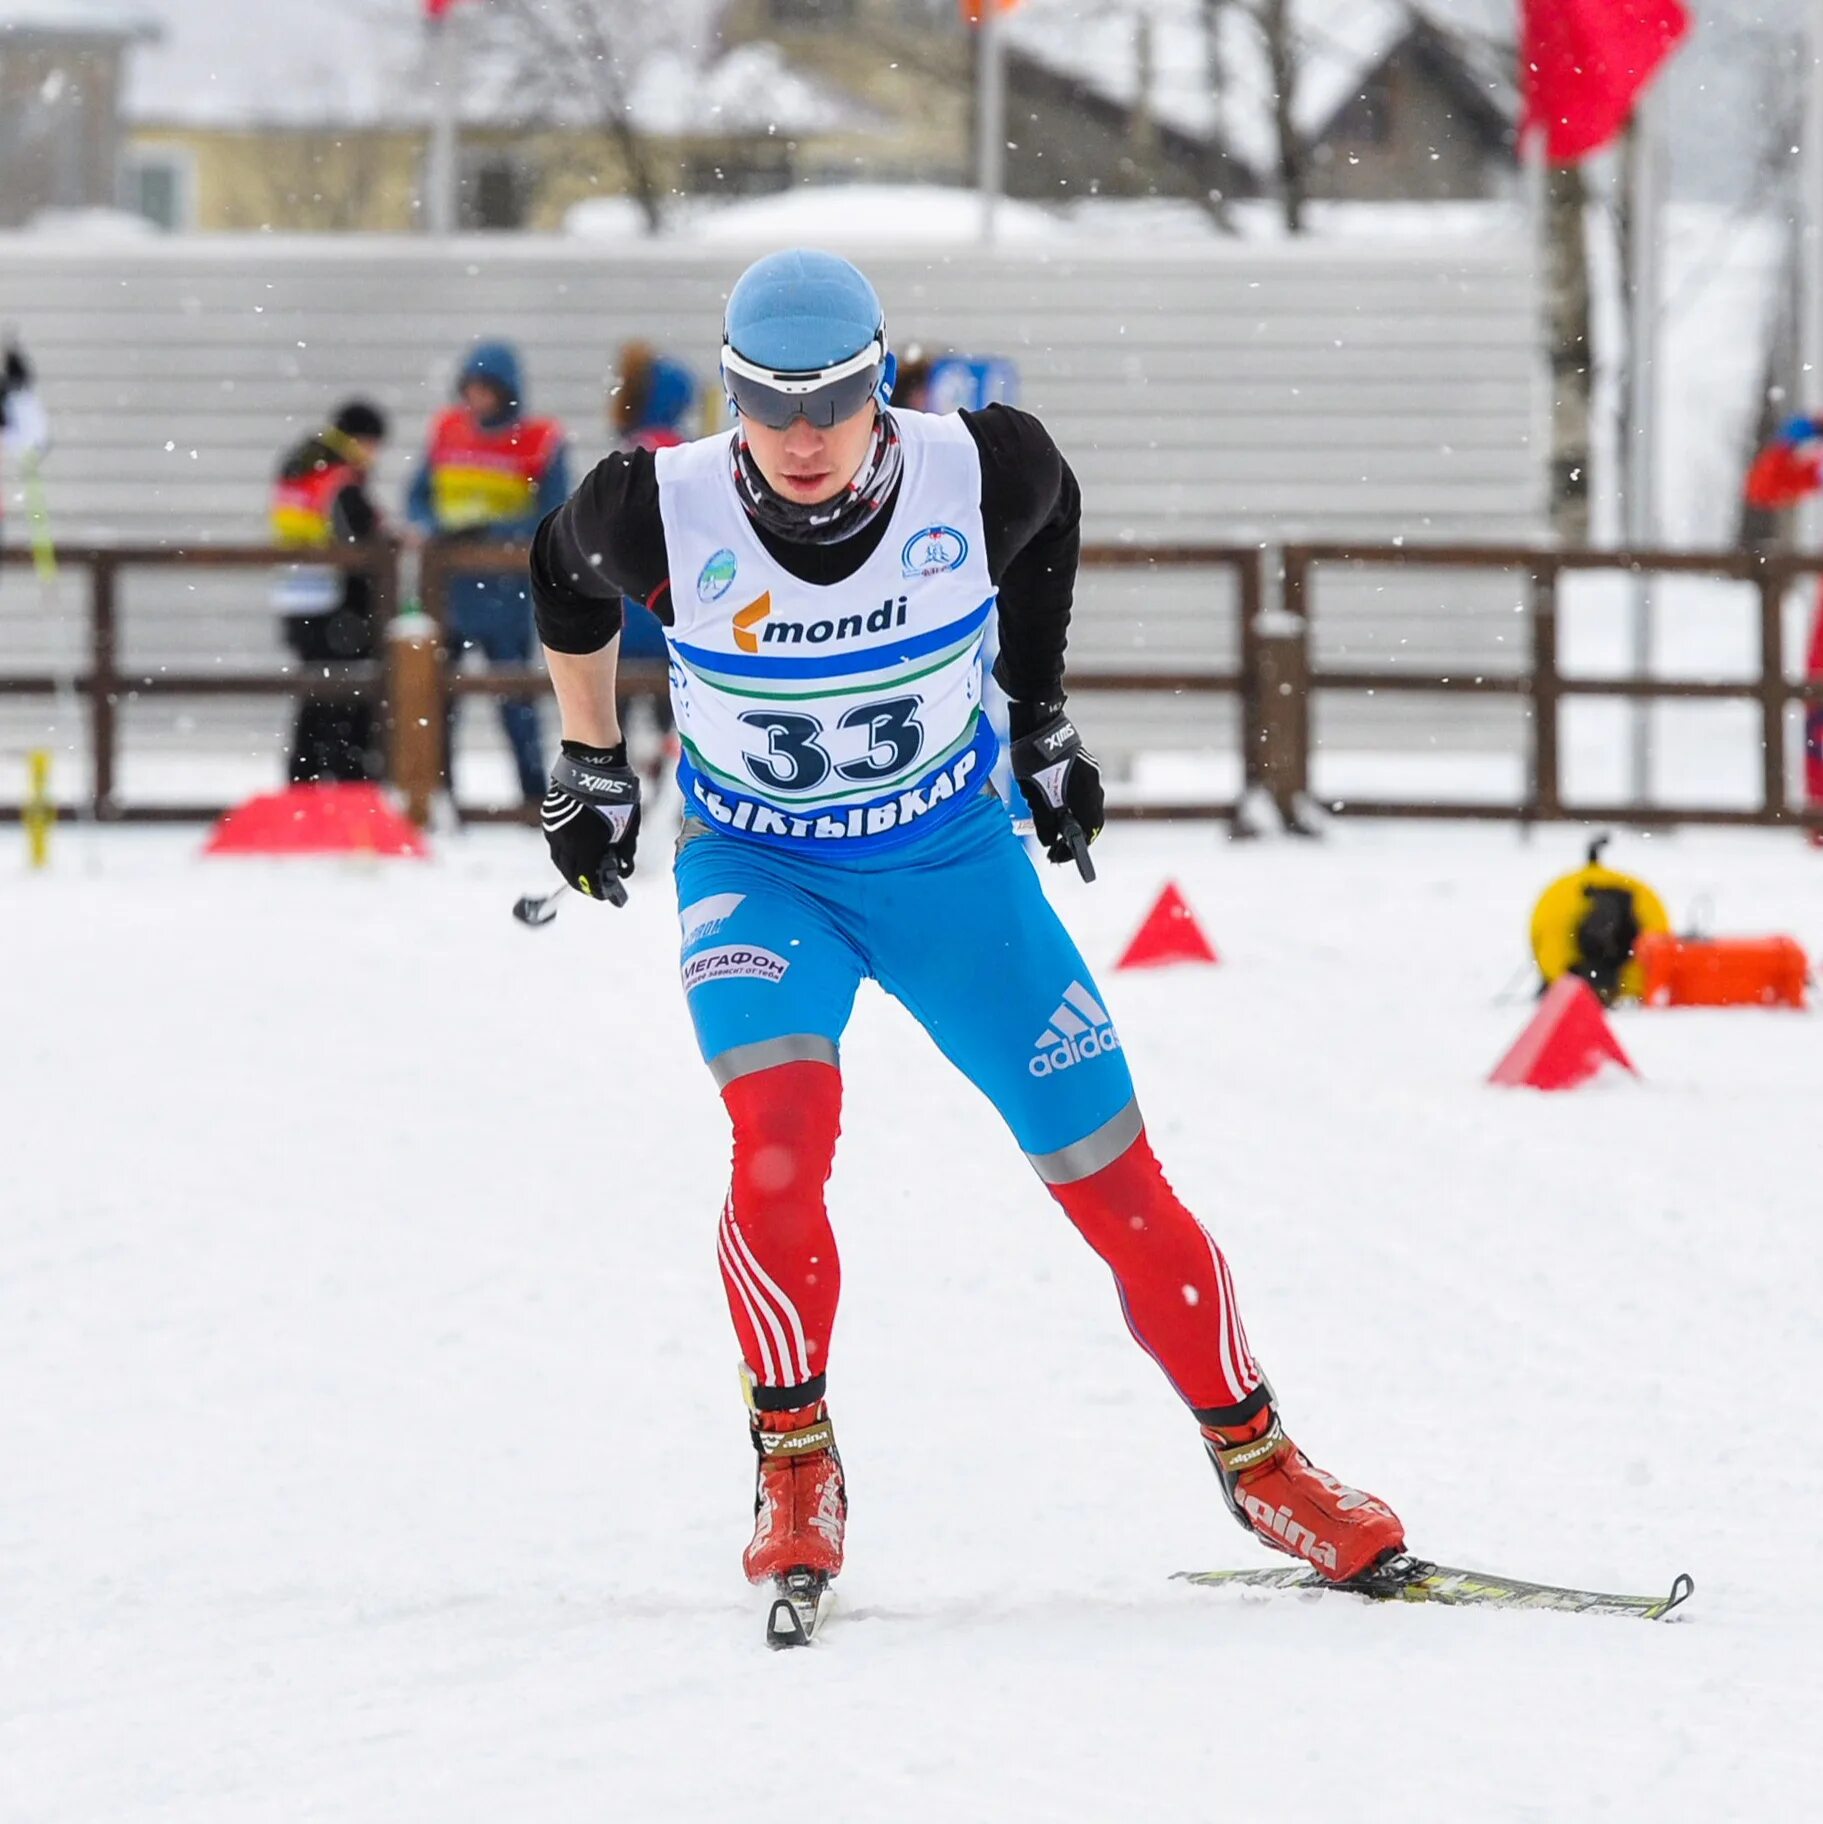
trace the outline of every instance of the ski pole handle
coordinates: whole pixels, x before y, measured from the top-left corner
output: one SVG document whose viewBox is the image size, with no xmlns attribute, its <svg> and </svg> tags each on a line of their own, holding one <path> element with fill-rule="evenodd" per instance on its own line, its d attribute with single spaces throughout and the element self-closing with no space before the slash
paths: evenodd
<svg viewBox="0 0 1823 1824">
<path fill-rule="evenodd" d="M 1089 843 L 1081 826 L 1073 816 L 1066 812 L 1061 816 L 1061 831 L 1070 849 L 1082 879 L 1087 883 L 1093 883 L 1097 878 L 1097 873 L 1089 852 Z"/>
<path fill-rule="evenodd" d="M 531 928 L 542 928 L 554 919 L 565 895 L 573 890 L 567 881 L 545 895 L 522 895 L 514 904 L 513 915 L 517 921 Z M 627 891 L 619 878 L 610 876 L 602 881 L 602 897 L 615 907 L 624 907 L 628 900 Z"/>
</svg>

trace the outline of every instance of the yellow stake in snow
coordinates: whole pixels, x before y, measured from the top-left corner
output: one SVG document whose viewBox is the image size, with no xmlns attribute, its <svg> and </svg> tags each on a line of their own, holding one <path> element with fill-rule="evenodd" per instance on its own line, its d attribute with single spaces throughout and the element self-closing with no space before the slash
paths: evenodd
<svg viewBox="0 0 1823 1824">
<path fill-rule="evenodd" d="M 29 866 L 36 870 L 48 866 L 51 831 L 56 821 L 56 810 L 50 794 L 51 753 L 46 750 L 34 750 L 27 755 L 28 785 L 23 817 L 27 840 Z"/>
</svg>

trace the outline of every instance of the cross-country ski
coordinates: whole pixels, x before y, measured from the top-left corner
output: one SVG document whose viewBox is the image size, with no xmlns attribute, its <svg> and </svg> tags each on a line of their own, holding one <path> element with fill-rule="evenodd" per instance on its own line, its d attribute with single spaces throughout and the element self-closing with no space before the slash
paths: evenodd
<svg viewBox="0 0 1823 1824">
<path fill-rule="evenodd" d="M 1179 1580 L 1204 1588 L 1335 1593 L 1382 1601 L 1434 1603 L 1446 1606 L 1539 1609 L 1565 1613 L 1590 1613 L 1662 1621 L 1694 1594 L 1694 1580 L 1680 1572 L 1663 1597 L 1629 1596 L 1519 1580 L 1440 1565 L 1401 1554 L 1351 1580 L 1336 1583 L 1310 1571 L 1293 1568 L 1229 1570 L 1176 1573 Z"/>
</svg>

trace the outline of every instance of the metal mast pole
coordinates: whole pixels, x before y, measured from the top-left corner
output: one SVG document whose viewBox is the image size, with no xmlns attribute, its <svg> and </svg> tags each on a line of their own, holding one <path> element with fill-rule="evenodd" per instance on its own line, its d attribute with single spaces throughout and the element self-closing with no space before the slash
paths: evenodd
<svg viewBox="0 0 1823 1824">
<path fill-rule="evenodd" d="M 438 236 L 450 236 L 456 228 L 458 84 L 456 45 L 448 11 L 427 19 L 432 111 L 425 175 L 422 219 L 427 233 Z"/>
<path fill-rule="evenodd" d="M 1625 544 L 1636 550 L 1652 548 L 1658 536 L 1656 473 L 1657 431 L 1656 395 L 1660 322 L 1661 178 L 1655 119 L 1657 107 L 1649 92 L 1639 98 L 1627 139 L 1629 323 L 1627 446 L 1625 454 Z M 1628 645 L 1629 672 L 1644 679 L 1650 673 L 1653 584 L 1649 574 L 1634 575 Z M 1645 804 L 1650 794 L 1652 754 L 1652 704 L 1642 700 L 1632 705 L 1628 784 L 1634 802 Z"/>
<path fill-rule="evenodd" d="M 982 0 L 977 36 L 976 105 L 977 146 L 977 179 L 981 205 L 981 242 L 990 245 L 995 241 L 997 208 L 1004 186 L 1005 109 L 1003 44 L 999 15 L 999 0 Z"/>
<path fill-rule="evenodd" d="M 1803 119 L 1800 142 L 1799 291 L 1798 347 L 1800 355 L 1799 383 L 1788 403 L 1792 412 L 1815 413 L 1823 404 L 1823 0 L 1810 0 Z M 1811 552 L 1823 545 L 1823 498 L 1813 494 L 1803 504 L 1799 516 L 1800 543 Z"/>
</svg>

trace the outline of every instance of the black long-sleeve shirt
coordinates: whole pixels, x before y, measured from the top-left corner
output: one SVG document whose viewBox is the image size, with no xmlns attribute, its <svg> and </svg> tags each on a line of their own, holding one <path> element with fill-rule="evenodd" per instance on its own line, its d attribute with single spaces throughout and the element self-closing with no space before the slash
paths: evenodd
<svg viewBox="0 0 1823 1824">
<path fill-rule="evenodd" d="M 989 574 L 998 589 L 1000 646 L 997 676 L 1010 697 L 1029 704 L 1061 698 L 1064 655 L 1080 548 L 1080 489 L 1067 463 L 1038 418 L 999 404 L 959 414 L 980 450 L 982 511 Z M 638 450 L 610 455 L 588 475 L 566 504 L 542 522 L 532 548 L 531 575 L 539 635 L 551 650 L 579 654 L 598 651 L 619 631 L 622 596 L 645 602 L 662 624 L 671 625 L 670 579 L 653 454 Z M 876 550 L 890 522 L 896 494 L 868 526 L 844 542 L 820 545 L 790 542 L 756 524 L 754 530 L 774 560 L 799 580 L 824 587 L 852 576 Z"/>
</svg>

